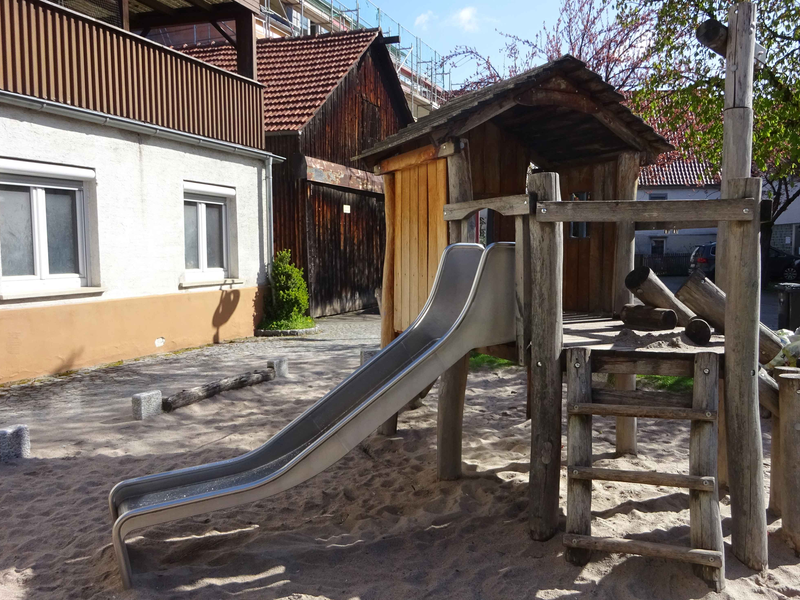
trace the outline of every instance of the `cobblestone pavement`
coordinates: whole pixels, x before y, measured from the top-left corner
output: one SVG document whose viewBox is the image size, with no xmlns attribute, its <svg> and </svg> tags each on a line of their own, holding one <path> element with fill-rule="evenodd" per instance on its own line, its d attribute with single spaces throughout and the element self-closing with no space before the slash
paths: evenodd
<svg viewBox="0 0 800 600">
<path fill-rule="evenodd" d="M 376 311 L 354 313 L 318 319 L 320 333 L 305 337 L 267 338 L 248 338 L 220 344 L 129 360 L 120 365 L 81 369 L 64 376 L 43 377 L 26 384 L 0 387 L 0 425 L 32 420 L 51 419 L 59 415 L 66 420 L 71 410 L 102 410 L 102 405 L 128 401 L 134 393 L 155 389 L 161 390 L 164 396 L 218 379 L 264 367 L 266 359 L 287 358 L 291 374 L 301 374 L 305 360 L 326 352 L 332 360 L 352 362 L 354 368 L 358 365 L 360 348 L 378 348 L 380 341 L 380 318 Z"/>
</svg>

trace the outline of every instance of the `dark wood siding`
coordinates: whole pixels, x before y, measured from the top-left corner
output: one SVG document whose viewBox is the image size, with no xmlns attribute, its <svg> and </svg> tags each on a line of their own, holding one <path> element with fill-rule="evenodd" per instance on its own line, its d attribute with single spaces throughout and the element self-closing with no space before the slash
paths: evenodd
<svg viewBox="0 0 800 600">
<path fill-rule="evenodd" d="M 311 294 L 311 316 L 321 316 L 362 309 L 376 304 L 375 291 L 381 287 L 385 236 L 385 225 L 382 199 L 337 190 L 292 179 L 287 164 L 275 169 L 274 180 L 275 239 L 276 249 L 291 248 L 297 265 L 304 269 Z M 267 150 L 288 158 L 297 153 L 347 166 L 365 169 L 363 162 L 351 160 L 375 142 L 397 132 L 401 126 L 401 113 L 396 103 L 405 99 L 392 98 L 374 49 L 370 49 L 343 79 L 299 135 L 267 137 Z M 351 213 L 344 213 L 344 205 L 349 205 Z"/>
<path fill-rule="evenodd" d="M 263 87 L 258 83 L 209 65 L 145 39 L 67 10 L 54 4 L 32 0 L 0 0 L 0 89 L 10 92 L 104 113 L 245 146 L 263 149 Z"/>
</svg>

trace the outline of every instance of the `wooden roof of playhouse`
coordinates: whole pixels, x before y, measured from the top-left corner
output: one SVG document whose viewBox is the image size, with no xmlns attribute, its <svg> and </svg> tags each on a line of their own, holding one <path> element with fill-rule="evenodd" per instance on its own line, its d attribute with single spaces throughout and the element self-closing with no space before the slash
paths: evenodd
<svg viewBox="0 0 800 600">
<path fill-rule="evenodd" d="M 675 149 L 669 142 L 623 104 L 625 97 L 579 60 L 569 55 L 560 58 L 498 83 L 458 97 L 394 135 L 377 144 L 360 156 L 373 164 L 399 152 L 405 152 L 426 144 L 438 145 L 448 138 L 458 137 L 490 120 L 502 129 L 512 134 L 527 147 L 537 165 L 546 168 L 567 163 L 592 162 L 627 151 L 641 152 L 643 164 L 651 164 L 659 154 Z"/>
</svg>

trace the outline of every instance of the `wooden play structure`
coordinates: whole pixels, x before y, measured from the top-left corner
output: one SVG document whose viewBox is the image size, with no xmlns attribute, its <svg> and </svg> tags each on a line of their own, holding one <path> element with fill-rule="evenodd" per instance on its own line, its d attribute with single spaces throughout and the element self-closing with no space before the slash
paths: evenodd
<svg viewBox="0 0 800 600">
<path fill-rule="evenodd" d="M 477 240 L 476 215 L 488 209 L 486 241 L 515 240 L 517 344 L 480 350 L 515 360 L 528 367 L 528 401 L 531 420 L 530 531 L 534 540 L 547 540 L 557 532 L 561 459 L 562 377 L 567 373 L 568 457 L 567 559 L 580 565 L 588 561 L 591 549 L 632 553 L 689 561 L 717 590 L 725 586 L 724 559 L 717 486 L 727 484 L 731 498 L 731 551 L 742 563 L 758 571 L 767 567 L 767 533 L 759 402 L 771 410 L 774 420 L 771 508 L 784 514 L 784 527 L 793 543 L 800 543 L 797 502 L 800 474 L 795 394 L 800 394 L 800 374 L 793 372 L 773 380 L 759 367 L 780 352 L 780 340 L 759 322 L 760 268 L 761 179 L 750 177 L 753 73 L 756 56 L 754 4 L 744 2 L 730 9 L 728 27 L 706 23 L 698 29 L 698 40 L 727 56 L 722 200 L 635 201 L 639 169 L 671 146 L 620 104 L 621 98 L 577 60 L 568 56 L 480 91 L 464 95 L 379 144 L 363 156 L 385 180 L 387 237 L 382 308 L 382 345 L 386 345 L 416 318 L 428 295 L 439 256 L 448 243 Z M 691 548 L 629 540 L 591 537 L 591 480 L 610 480 L 682 487 L 690 490 Z M 633 272 L 634 230 L 718 225 L 717 276 L 720 288 L 694 280 L 675 296 L 654 276 Z M 683 419 L 691 422 L 690 475 L 592 468 L 591 416 L 617 417 L 617 452 L 636 453 L 636 418 Z M 438 413 L 438 475 L 444 480 L 460 477 L 463 408 L 468 360 L 466 356 L 441 377 Z M 651 323 L 674 320 L 697 338 L 697 347 L 653 350 L 622 346 L 613 340 L 623 325 L 614 319 L 626 307 Z M 694 392 L 682 396 L 636 390 L 636 374 L 694 376 Z M 614 373 L 616 390 L 592 390 L 591 373 Z M 634 294 L 652 307 L 643 311 L 631 310 Z M 387 434 L 396 430 L 396 417 L 380 430 Z M 577 311 L 606 317 L 564 316 Z"/>
</svg>

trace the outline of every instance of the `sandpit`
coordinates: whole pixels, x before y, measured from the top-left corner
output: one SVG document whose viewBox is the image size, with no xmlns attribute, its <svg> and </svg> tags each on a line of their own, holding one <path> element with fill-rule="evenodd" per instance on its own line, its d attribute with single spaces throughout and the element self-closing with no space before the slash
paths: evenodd
<svg viewBox="0 0 800 600">
<path fill-rule="evenodd" d="M 341 339 L 336 335 L 320 341 L 257 341 L 205 349 L 164 360 L 147 360 L 0 395 L 0 421 L 28 422 L 33 443 L 32 458 L 0 467 L 0 598 L 331 598 L 605 598 L 609 599 L 782 598 L 800 595 L 800 566 L 779 534 L 780 520 L 770 519 L 770 572 L 754 575 L 726 551 L 728 587 L 721 595 L 712 593 L 688 565 L 631 556 L 599 555 L 582 570 L 565 562 L 559 536 L 546 543 L 532 543 L 527 532 L 527 476 L 531 425 L 525 421 L 525 373 L 520 368 L 486 368 L 470 373 L 464 422 L 465 478 L 455 482 L 436 482 L 436 387 L 419 408 L 402 414 L 396 437 L 371 437 L 321 476 L 267 501 L 135 532 L 129 538 L 135 588 L 123 593 L 111 546 L 107 494 L 114 483 L 125 478 L 232 457 L 258 446 L 359 365 L 359 348 L 376 343 L 375 322 L 367 320 L 364 339 Z M 678 544 L 688 544 L 688 496 L 676 489 L 594 482 L 594 535 L 635 536 Z M 212 376 L 210 364 L 236 372 L 278 354 L 293 363 L 289 378 L 231 392 L 147 421 L 134 421 L 130 415 L 130 389 L 157 387 L 160 380 L 177 389 Z M 613 458 L 614 420 L 596 418 L 593 427 L 596 465 L 625 469 L 655 469 L 688 473 L 688 424 L 640 420 L 640 457 Z M 770 446 L 769 421 L 762 421 L 766 457 Z M 565 504 L 566 477 L 562 467 L 562 512 Z M 721 504 L 723 520 L 731 515 L 725 498 Z"/>
</svg>

